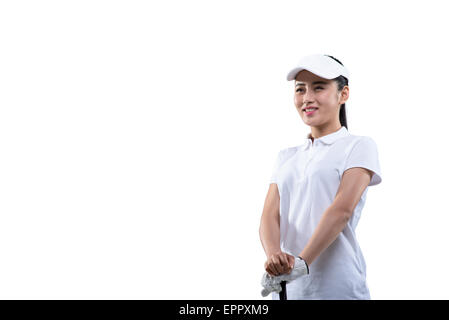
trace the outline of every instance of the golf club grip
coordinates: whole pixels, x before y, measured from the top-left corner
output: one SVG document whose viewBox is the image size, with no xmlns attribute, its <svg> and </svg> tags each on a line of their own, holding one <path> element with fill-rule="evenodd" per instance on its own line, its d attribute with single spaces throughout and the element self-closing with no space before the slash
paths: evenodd
<svg viewBox="0 0 449 320">
<path fill-rule="evenodd" d="M 287 300 L 287 294 L 286 285 L 286 281 L 281 281 L 281 287 L 282 289 L 280 293 L 280 300 Z"/>
</svg>

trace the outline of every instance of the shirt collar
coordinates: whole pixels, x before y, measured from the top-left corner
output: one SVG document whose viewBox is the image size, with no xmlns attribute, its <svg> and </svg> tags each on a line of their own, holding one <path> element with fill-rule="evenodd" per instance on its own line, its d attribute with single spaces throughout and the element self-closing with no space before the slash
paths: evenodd
<svg viewBox="0 0 449 320">
<path fill-rule="evenodd" d="M 325 144 L 329 145 L 333 143 L 337 140 L 341 138 L 349 135 L 349 133 L 344 125 L 340 129 L 334 132 L 324 136 L 317 138 L 313 139 L 315 144 L 317 140 Z M 302 147 L 302 150 L 305 150 L 309 148 L 312 144 L 312 140 L 309 132 L 306 136 L 305 142 Z"/>
</svg>

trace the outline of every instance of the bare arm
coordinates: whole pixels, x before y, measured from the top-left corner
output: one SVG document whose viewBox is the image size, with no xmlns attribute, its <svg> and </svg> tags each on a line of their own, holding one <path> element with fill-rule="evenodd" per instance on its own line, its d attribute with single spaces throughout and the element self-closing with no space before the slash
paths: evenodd
<svg viewBox="0 0 449 320">
<path fill-rule="evenodd" d="M 260 224 L 259 233 L 261 241 L 267 257 L 276 252 L 280 252 L 280 215 L 279 211 L 280 201 L 278 189 L 277 184 L 273 183 L 270 184 L 268 192 L 266 196 L 263 210 Z"/>
<path fill-rule="evenodd" d="M 266 197 L 259 230 L 260 238 L 268 260 L 265 263 L 265 270 L 270 274 L 274 276 L 290 272 L 294 265 L 295 257 L 281 251 L 280 244 L 280 199 L 277 184 L 271 183 Z"/>
<path fill-rule="evenodd" d="M 309 266 L 322 252 L 332 244 L 346 225 L 350 218 L 365 189 L 368 185 L 371 179 L 373 173 L 367 169 L 358 167 L 346 170 L 343 175 L 338 191 L 333 202 L 323 214 L 317 227 L 305 247 L 299 255 L 304 259 Z"/>
</svg>

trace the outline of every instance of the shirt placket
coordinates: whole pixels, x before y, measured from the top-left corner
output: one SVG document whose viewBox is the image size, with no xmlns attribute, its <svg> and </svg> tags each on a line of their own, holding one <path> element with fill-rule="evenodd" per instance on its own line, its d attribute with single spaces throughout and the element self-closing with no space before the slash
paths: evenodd
<svg viewBox="0 0 449 320">
<path fill-rule="evenodd" d="M 317 145 L 315 140 L 315 145 L 311 143 L 307 153 L 305 166 L 304 169 L 304 176 L 307 180 L 310 185 L 310 182 L 308 174 L 308 169 L 315 156 L 318 151 Z M 307 198 L 307 208 L 305 212 L 303 213 L 307 216 L 311 215 L 312 205 L 312 200 L 311 198 Z M 311 187 L 309 184 L 309 188 Z"/>
<path fill-rule="evenodd" d="M 317 151 L 317 146 L 312 144 L 311 144 L 307 154 L 306 161 L 306 163 L 304 167 L 304 176 L 306 176 L 309 165 L 313 159 Z M 315 143 L 316 145 L 316 142 Z"/>
</svg>

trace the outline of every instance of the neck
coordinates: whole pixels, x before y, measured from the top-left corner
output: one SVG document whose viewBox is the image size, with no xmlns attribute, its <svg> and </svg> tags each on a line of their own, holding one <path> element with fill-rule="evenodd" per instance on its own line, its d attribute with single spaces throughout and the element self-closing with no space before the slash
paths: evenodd
<svg viewBox="0 0 449 320">
<path fill-rule="evenodd" d="M 342 126 L 339 122 L 338 124 L 329 125 L 324 127 L 311 127 L 311 133 L 309 133 L 309 138 L 311 138 L 313 142 L 315 138 L 317 139 L 321 137 L 335 132 L 342 128 Z"/>
</svg>

